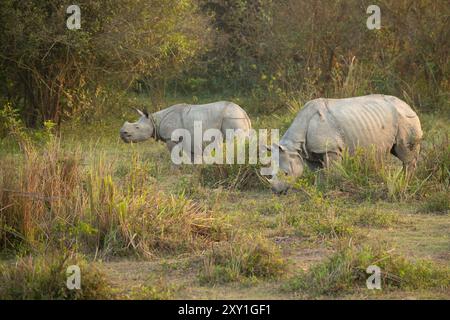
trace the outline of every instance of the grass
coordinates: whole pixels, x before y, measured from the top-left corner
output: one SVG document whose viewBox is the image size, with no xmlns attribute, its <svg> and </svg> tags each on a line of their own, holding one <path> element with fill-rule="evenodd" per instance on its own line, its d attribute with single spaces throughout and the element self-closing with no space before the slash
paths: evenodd
<svg viewBox="0 0 450 320">
<path fill-rule="evenodd" d="M 362 207 L 357 208 L 349 209 L 347 216 L 352 224 L 360 227 L 375 228 L 383 228 L 392 227 L 402 221 L 402 218 L 392 212 L 380 209 L 380 208 L 372 206 Z"/>
<path fill-rule="evenodd" d="M 369 152 L 345 156 L 341 164 L 319 173 L 308 171 L 293 183 L 293 192 L 282 196 L 274 195 L 258 176 L 256 165 L 217 165 L 200 167 L 186 166 L 175 172 L 170 170 L 169 156 L 165 146 L 154 142 L 130 145 L 121 143 L 116 134 L 122 119 L 115 118 L 90 125 L 65 125 L 59 138 L 50 127 L 40 132 L 29 133 L 17 122 L 9 122 L 10 136 L 1 142 L 0 167 L 0 251 L 2 258 L 3 296 L 21 299 L 61 299 L 106 298 L 153 299 L 228 297 L 235 298 L 360 297 L 361 290 L 365 290 L 365 264 L 380 260 L 387 273 L 383 281 L 386 286 L 379 297 L 399 297 L 406 292 L 414 296 L 449 297 L 440 281 L 448 274 L 440 266 L 449 262 L 447 228 L 449 215 L 447 122 L 427 116 L 424 120 L 425 139 L 415 176 L 406 180 L 397 161 L 377 161 Z M 74 262 L 82 264 L 106 282 L 114 290 L 102 292 L 103 282 L 89 284 L 93 292 L 75 293 L 65 291 L 65 266 Z M 251 117 L 255 127 L 286 128 L 293 115 Z M 93 260 L 102 262 L 108 269 L 117 268 L 117 274 L 100 272 Z M 74 254 L 61 266 L 64 258 L 47 252 L 64 252 L 68 249 Z M 389 248 L 396 247 L 396 251 L 375 246 L 379 239 L 388 240 Z M 301 105 L 294 98 L 290 103 L 294 113 Z M 350 238 L 353 246 L 345 248 L 340 244 Z M 161 267 L 168 260 L 173 268 Z M 116 260 L 125 265 L 118 269 Z M 287 283 L 280 291 L 279 282 Z"/>
<path fill-rule="evenodd" d="M 199 275 L 199 281 L 203 284 L 209 284 L 224 283 L 248 279 L 269 278 L 280 276 L 286 267 L 285 261 L 282 257 L 278 248 L 268 241 L 258 236 L 248 236 L 243 239 L 238 238 L 231 242 L 227 243 L 223 243 L 213 246 L 209 252 L 203 259 L 203 265 Z"/>
<path fill-rule="evenodd" d="M 450 199 L 448 189 L 443 191 L 439 191 L 428 196 L 423 203 L 419 209 L 419 212 L 429 213 L 448 214 L 450 211 Z"/>
<path fill-rule="evenodd" d="M 28 256 L 19 258 L 15 263 L 9 264 L 4 263 L 0 265 L 0 300 L 14 299 L 27 300 L 70 299 L 74 300 L 85 299 L 89 300 L 96 299 L 109 299 L 114 298 L 115 294 L 111 288 L 103 272 L 95 265 L 88 262 L 82 258 L 65 254 L 52 253 L 44 256 Z M 70 290 L 67 286 L 67 268 L 72 265 L 77 265 L 80 269 L 81 281 L 80 279 L 81 288 Z"/>
<path fill-rule="evenodd" d="M 176 288 L 173 286 L 168 285 L 165 279 L 160 278 L 160 279 L 153 280 L 148 283 L 143 284 L 133 288 L 132 287 L 131 294 L 127 297 L 131 299 L 144 300 L 166 300 L 173 299 Z"/>
<path fill-rule="evenodd" d="M 369 276 L 365 271 L 370 265 L 377 265 L 381 270 L 381 282 L 382 290 L 393 290 L 397 289 L 410 290 L 425 289 L 430 288 L 444 290 L 450 290 L 450 269 L 438 266 L 429 261 L 423 260 L 412 261 L 381 247 L 372 247 L 368 246 L 356 247 L 351 245 L 341 249 L 325 261 L 314 266 L 309 270 L 300 274 L 289 281 L 284 289 L 296 292 L 306 292 L 313 296 L 323 295 L 332 296 L 341 295 L 352 290 L 366 288 L 366 281 Z"/>
<path fill-rule="evenodd" d="M 326 192 L 334 192 L 338 191 L 342 194 L 353 197 L 356 200 L 378 200 L 380 199 L 394 201 L 405 200 L 413 194 L 410 191 L 410 182 L 405 173 L 396 165 L 388 164 L 385 159 L 380 158 L 376 156 L 374 150 L 366 152 L 360 148 L 356 153 L 351 155 L 345 150 L 342 161 L 324 170 L 325 180 L 320 186 Z"/>
<path fill-rule="evenodd" d="M 227 144 L 223 144 L 222 157 L 222 164 L 202 165 L 199 171 L 198 179 L 203 186 L 211 188 L 218 188 L 218 187 L 231 190 L 260 190 L 267 188 L 268 184 L 265 178 L 260 174 L 261 164 L 252 164 L 250 161 L 250 151 L 248 139 L 243 143 L 235 138 L 233 148 L 233 164 L 228 164 Z M 244 162 L 241 164 L 236 164 L 236 163 Z M 255 150 L 255 152 L 259 152 L 259 150 Z"/>
<path fill-rule="evenodd" d="M 35 250 L 43 241 L 48 245 L 58 248 L 74 244 L 81 250 L 87 252 L 96 252 L 105 257 L 130 253 L 150 257 L 159 253 L 192 251 L 203 248 L 211 241 L 217 241 L 226 236 L 226 223 L 202 206 L 180 194 L 167 194 L 158 190 L 158 183 L 148 183 L 147 174 L 149 170 L 146 162 L 132 161 L 127 169 L 118 177 L 114 175 L 115 170 L 112 165 L 115 159 L 107 159 L 102 155 L 92 161 L 87 169 L 81 165 L 81 153 L 78 148 L 71 152 L 63 151 L 58 140 L 54 140 L 42 151 L 32 150 L 27 153 L 26 161 L 17 165 L 17 161 L 10 159 L 4 160 L 1 170 L 0 193 L 3 214 L 0 223 L 0 231 L 3 249 L 24 246 Z"/>
<path fill-rule="evenodd" d="M 199 178 L 201 184 L 206 187 L 215 188 L 222 188 L 236 190 L 262 190 L 267 184 L 259 172 L 259 166 L 246 164 L 242 165 L 229 164 L 223 164 L 221 165 L 218 164 L 214 165 L 205 165 L 200 169 Z"/>
</svg>

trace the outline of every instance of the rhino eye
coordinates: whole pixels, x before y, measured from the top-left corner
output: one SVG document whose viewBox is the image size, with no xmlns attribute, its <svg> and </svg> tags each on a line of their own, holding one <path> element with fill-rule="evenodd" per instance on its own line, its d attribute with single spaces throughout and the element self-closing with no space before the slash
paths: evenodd
<svg viewBox="0 0 450 320">
<path fill-rule="evenodd" d="M 137 126 L 134 128 L 139 129 L 139 127 Z"/>
</svg>

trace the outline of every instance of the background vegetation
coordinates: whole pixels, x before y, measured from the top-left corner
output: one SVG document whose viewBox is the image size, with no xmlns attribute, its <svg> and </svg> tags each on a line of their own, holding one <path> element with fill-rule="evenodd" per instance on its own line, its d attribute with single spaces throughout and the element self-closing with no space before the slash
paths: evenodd
<svg viewBox="0 0 450 320">
<path fill-rule="evenodd" d="M 66 3 L 58 0 L 32 1 L 1 0 L 0 5 L 0 154 L 0 298 L 18 299 L 175 298 L 407 298 L 412 297 L 449 298 L 450 162 L 449 4 L 445 1 L 418 0 L 414 1 L 380 0 L 382 29 L 369 31 L 366 26 L 368 1 L 286 0 L 185 0 L 81 1 L 81 30 L 66 29 Z M 164 145 L 151 142 L 138 145 L 123 145 L 117 134 L 122 122 L 134 117 L 128 107 L 144 106 L 153 111 L 181 102 L 198 103 L 232 99 L 249 112 L 254 128 L 279 128 L 282 134 L 305 102 L 316 97 L 347 97 L 373 93 L 393 94 L 405 100 L 418 112 L 425 134 L 417 170 L 414 176 L 407 180 L 395 159 L 377 162 L 369 152 L 346 156 L 342 163 L 319 174 L 307 171 L 303 177 L 293 182 L 293 193 L 280 197 L 272 194 L 257 173 L 257 165 L 184 167 L 179 173 L 170 170 L 170 158 Z M 383 270 L 383 289 L 380 293 L 365 289 L 366 266 L 377 263 Z M 74 292 L 65 288 L 65 270 L 70 263 L 82 266 L 82 290 Z"/>
<path fill-rule="evenodd" d="M 90 117 L 102 111 L 110 111 L 117 97 L 134 90 L 148 94 L 153 108 L 164 106 L 170 97 L 214 94 L 252 97 L 247 108 L 257 113 L 270 113 L 283 110 L 290 99 L 305 100 L 321 96 L 349 96 L 377 92 L 399 96 L 423 112 L 448 110 L 449 93 L 449 7 L 447 1 L 378 1 L 382 14 L 382 29 L 370 31 L 366 26 L 368 1 L 312 1 L 182 0 L 122 1 L 115 3 L 108 1 L 81 1 L 82 29 L 75 31 L 66 29 L 66 4 L 62 1 L 9 1 L 2 1 L 0 9 L 1 34 L 0 57 L 2 85 L 0 89 L 4 99 L 13 102 L 28 126 L 41 126 L 46 119 L 56 122 L 83 114 Z"/>
</svg>

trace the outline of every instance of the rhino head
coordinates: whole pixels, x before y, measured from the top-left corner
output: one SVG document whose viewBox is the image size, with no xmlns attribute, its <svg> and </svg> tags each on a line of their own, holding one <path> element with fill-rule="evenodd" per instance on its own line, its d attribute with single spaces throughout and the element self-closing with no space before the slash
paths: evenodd
<svg viewBox="0 0 450 320">
<path fill-rule="evenodd" d="M 278 174 L 273 175 L 268 181 L 271 185 L 273 191 L 280 194 L 286 192 L 290 187 L 288 183 L 280 179 L 279 176 L 281 175 L 293 177 L 299 177 L 303 174 L 304 164 L 303 159 L 300 154 L 297 150 L 292 151 L 285 146 L 277 144 L 273 144 L 270 149 L 272 153 L 275 151 L 274 148 L 278 148 L 279 156 L 279 169 Z"/>
<path fill-rule="evenodd" d="M 135 122 L 125 122 L 120 130 L 120 136 L 124 142 L 128 143 L 133 142 L 139 142 L 147 140 L 151 138 L 154 134 L 155 127 L 151 119 L 149 114 L 146 110 L 142 111 L 138 109 L 135 109 L 141 117 Z"/>
</svg>

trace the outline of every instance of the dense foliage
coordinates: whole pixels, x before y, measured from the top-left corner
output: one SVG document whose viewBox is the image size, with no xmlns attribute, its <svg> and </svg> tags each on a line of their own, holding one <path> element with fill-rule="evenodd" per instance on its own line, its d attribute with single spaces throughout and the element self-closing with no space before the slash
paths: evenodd
<svg viewBox="0 0 450 320">
<path fill-rule="evenodd" d="M 70 117 L 80 109 L 106 107 L 117 97 L 105 97 L 100 105 L 89 98 L 101 95 L 103 91 L 124 92 L 131 89 L 148 92 L 156 105 L 171 95 L 194 95 L 215 93 L 223 96 L 242 95 L 253 98 L 250 110 L 267 113 L 282 109 L 294 97 L 302 101 L 320 96 L 350 96 L 376 92 L 397 95 L 421 110 L 449 111 L 449 59 L 450 37 L 448 27 L 450 8 L 445 0 L 396 1 L 384 0 L 377 2 L 381 9 L 381 30 L 369 30 L 366 25 L 368 1 L 287 0 L 283 1 L 261 0 L 196 0 L 80 1 L 82 29 L 69 31 L 66 27 L 66 3 L 58 0 L 34 1 L 7 0 L 0 3 L 0 63 L 1 95 L 19 109 L 28 126 L 34 126 L 50 119 L 56 122 Z"/>
<path fill-rule="evenodd" d="M 138 77 L 149 76 L 159 80 L 169 76 L 182 66 L 202 48 L 203 34 L 205 30 L 202 17 L 196 14 L 196 5 L 191 1 L 152 0 L 112 1 L 78 1 L 81 11 L 81 30 L 69 30 L 66 26 L 66 19 L 70 16 L 66 14 L 67 2 L 58 0 L 34 1 L 7 0 L 0 3 L 0 36 L 2 40 L 0 46 L 0 77 L 2 84 L 2 94 L 19 106 L 28 125 L 33 126 L 39 121 L 50 119 L 58 123 L 64 115 L 70 115 L 80 104 L 80 100 L 87 94 L 96 95 L 102 84 L 113 82 L 124 91 Z"/>
</svg>

